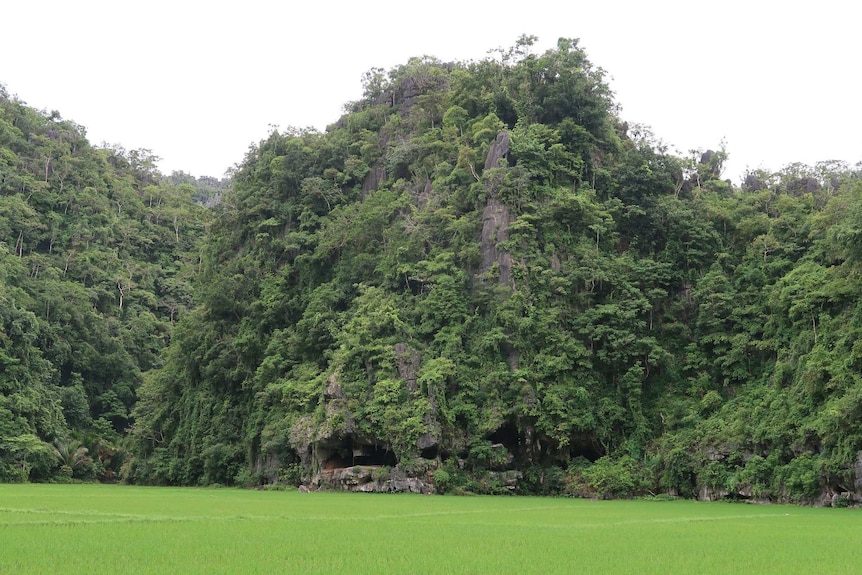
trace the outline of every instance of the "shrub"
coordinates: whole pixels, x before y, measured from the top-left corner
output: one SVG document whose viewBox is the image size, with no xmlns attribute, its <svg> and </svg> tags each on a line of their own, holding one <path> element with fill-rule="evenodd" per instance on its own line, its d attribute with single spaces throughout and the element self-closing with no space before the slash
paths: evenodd
<svg viewBox="0 0 862 575">
<path fill-rule="evenodd" d="M 800 501 L 816 497 L 820 491 L 819 471 L 817 459 L 812 454 L 803 454 L 781 468 L 778 473 L 780 477 L 785 496 L 792 501 Z"/>
<path fill-rule="evenodd" d="M 441 467 L 432 472 L 437 486 L 437 476 L 443 479 L 443 492 L 455 494 L 464 494 L 482 492 L 482 485 L 472 477 L 463 471 L 459 466 L 457 461 L 453 459 L 447 459 Z M 438 492 L 440 490 L 438 485 Z"/>
<path fill-rule="evenodd" d="M 509 461 L 510 455 L 508 451 L 503 445 L 497 444 L 493 444 L 489 441 L 483 441 L 471 446 L 469 453 L 469 461 L 473 469 L 496 469 L 500 470 L 506 468 Z"/>
<path fill-rule="evenodd" d="M 603 498 L 609 498 L 630 497 L 643 491 L 647 482 L 642 470 L 637 461 L 630 456 L 626 455 L 615 459 L 609 456 L 602 457 L 583 471 L 583 476 L 590 488 Z"/>
<path fill-rule="evenodd" d="M 409 476 L 415 477 L 419 477 L 426 473 L 435 463 L 427 459 L 412 457 L 405 457 L 400 460 L 397 466 L 399 469 Z"/>
<path fill-rule="evenodd" d="M 279 474 L 279 483 L 287 485 L 298 486 L 303 483 L 302 482 L 305 470 L 300 463 L 294 463 L 282 467 Z"/>
<path fill-rule="evenodd" d="M 736 488 L 744 486 L 750 487 L 752 494 L 756 497 L 768 497 L 770 494 L 769 486 L 774 472 L 772 461 L 765 459 L 758 455 L 753 455 L 746 463 L 744 467 L 735 477 Z"/>
<path fill-rule="evenodd" d="M 591 465 L 590 461 L 583 457 L 576 457 L 570 461 L 566 473 L 563 489 L 563 494 L 575 497 L 594 497 L 597 495 L 584 476 L 584 471 Z"/>
<path fill-rule="evenodd" d="M 445 493 L 450 486 L 451 475 L 443 468 L 439 468 L 433 471 L 433 477 L 434 485 L 438 493 Z"/>
<path fill-rule="evenodd" d="M 693 461 L 691 455 L 684 449 L 678 447 L 663 455 L 660 465 L 659 487 L 664 490 L 677 493 L 681 496 L 685 497 L 689 497 L 694 494 L 695 486 L 695 477 Z"/>
<path fill-rule="evenodd" d="M 517 490 L 519 494 L 532 495 L 545 495 L 560 494 L 565 491 L 567 476 L 565 470 L 553 465 L 533 465 L 525 470 L 522 477 L 518 482 Z"/>
<path fill-rule="evenodd" d="M 727 489 L 730 481 L 730 475 L 725 465 L 719 461 L 710 461 L 697 471 L 697 483 L 699 487 L 704 486 L 714 491 L 723 491 Z"/>
<path fill-rule="evenodd" d="M 371 477 L 373 481 L 377 482 L 381 481 L 385 481 L 390 474 L 393 469 L 389 466 L 381 466 L 381 467 L 373 469 L 371 473 Z"/>
</svg>

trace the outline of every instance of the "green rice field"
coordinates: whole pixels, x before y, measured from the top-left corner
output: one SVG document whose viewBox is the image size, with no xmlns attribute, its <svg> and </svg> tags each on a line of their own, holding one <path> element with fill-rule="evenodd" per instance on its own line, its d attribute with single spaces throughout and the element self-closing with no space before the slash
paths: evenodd
<svg viewBox="0 0 862 575">
<path fill-rule="evenodd" d="M 819 509 L 790 506 L 691 502 L 613 501 L 520 497 L 469 497 L 251 491 L 227 489 L 154 488 L 101 485 L 0 485 L 0 574 L 157 574 L 391 573 L 396 574 L 467 573 L 498 574 L 533 573 L 747 573 L 858 573 L 862 556 L 862 511 L 855 509 Z"/>
</svg>

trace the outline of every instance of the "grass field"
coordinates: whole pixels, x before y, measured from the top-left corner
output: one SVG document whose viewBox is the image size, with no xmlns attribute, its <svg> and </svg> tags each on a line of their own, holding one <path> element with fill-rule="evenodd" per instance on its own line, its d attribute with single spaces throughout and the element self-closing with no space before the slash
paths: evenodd
<svg viewBox="0 0 862 575">
<path fill-rule="evenodd" d="M 515 497 L 466 497 L 246 491 L 223 489 L 148 488 L 100 485 L 0 485 L 0 574 L 44 574 L 389 573 L 513 573 L 747 573 L 858 573 L 862 540 L 862 510 L 688 502 L 608 501 Z"/>
</svg>

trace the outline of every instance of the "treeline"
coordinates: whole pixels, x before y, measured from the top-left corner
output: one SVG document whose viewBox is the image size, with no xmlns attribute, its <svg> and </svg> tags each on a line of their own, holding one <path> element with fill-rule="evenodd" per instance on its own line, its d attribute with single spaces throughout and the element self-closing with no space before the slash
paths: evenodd
<svg viewBox="0 0 862 575">
<path fill-rule="evenodd" d="M 4 323 L 4 357 L 30 380 L 2 375 L 21 390 L 58 397 L 53 422 L 76 421 L 65 397 L 80 384 L 87 406 L 81 429 L 129 429 L 123 477 L 133 483 L 184 485 L 316 484 L 332 470 L 359 464 L 374 465 L 376 479 L 411 477 L 441 492 L 558 493 L 606 497 L 656 493 L 810 501 L 825 494 L 862 492 L 862 421 L 860 263 L 862 252 L 862 172 L 837 161 L 748 174 L 739 188 L 721 177 L 726 151 L 674 155 L 645 129 L 621 121 L 603 75 L 573 39 L 535 55 L 526 36 L 514 47 L 477 62 L 444 63 L 431 58 L 414 59 L 388 72 L 374 68 L 365 76 L 363 97 L 323 133 L 301 130 L 274 131 L 247 154 L 228 190 L 207 189 L 212 218 L 195 208 L 187 184 L 142 170 L 138 155 L 86 148 L 120 184 L 60 186 L 53 171 L 45 178 L 58 199 L 93 188 L 104 203 L 97 216 L 135 228 L 124 244 L 113 230 L 99 249 L 126 254 L 145 269 L 123 293 L 124 266 L 62 270 L 73 240 L 51 242 L 50 221 L 35 232 L 3 223 L 5 295 L 21 318 Z M 37 296 L 52 276 L 31 273 L 34 252 L 59 276 L 74 275 L 97 327 L 79 330 L 85 340 L 113 325 L 130 360 L 91 364 L 122 371 L 125 379 L 74 362 L 92 348 L 95 363 L 106 355 L 94 343 L 78 344 L 64 364 L 44 334 L 62 324 Z M 29 203 L 35 220 L 80 221 L 61 212 L 66 200 L 33 206 L 24 188 L 4 186 L 3 197 Z M 167 204 L 147 201 L 153 190 L 186 190 L 181 218 L 153 214 Z M 46 413 L 28 413 L 30 424 L 17 433 L 48 444 L 62 433 L 46 433 Z M 24 172 L 39 184 L 44 157 L 31 142 Z M 46 455 L 45 463 L 30 478 L 51 476 L 57 464 Z M 48 130 L 58 120 L 23 110 Z M 0 457 L 23 468 L 12 447 Z M 160 286 L 183 285 L 183 299 Z M 113 202 L 118 189 L 136 201 Z M 196 244 L 209 220 L 206 241 Z M 100 399 L 113 391 L 118 403 Z"/>
<path fill-rule="evenodd" d="M 721 179 L 724 151 L 681 157 L 671 154 L 647 132 L 619 120 L 601 69 L 593 66 L 575 41 L 561 40 L 556 48 L 537 56 L 525 37 L 514 48 L 478 62 L 443 63 L 428 57 L 366 75 L 364 97 L 324 133 L 275 130 L 250 153 L 236 174 L 235 188 L 218 207 L 204 257 L 199 306 L 181 322 L 160 370 L 140 388 L 127 480 L 163 484 L 251 484 L 311 481 L 323 470 L 367 462 L 432 482 L 437 490 L 508 491 L 618 496 L 661 492 L 808 500 L 828 491 L 853 491 L 860 432 L 859 262 L 860 172 L 838 163 L 789 167 L 778 173 L 751 173 L 740 189 Z"/>
<path fill-rule="evenodd" d="M 90 146 L 83 127 L 61 118 L 59 113 L 35 111 L 0 87 L 0 481 L 79 479 L 115 480 L 125 456 L 122 438 L 132 421 L 131 414 L 144 374 L 161 366 L 160 353 L 169 340 L 172 327 L 193 304 L 192 279 L 197 272 L 207 212 L 192 200 L 199 193 L 209 194 L 211 182 L 199 187 L 194 180 L 177 182 L 162 177 L 155 168 L 156 159 L 149 151 Z"/>
</svg>

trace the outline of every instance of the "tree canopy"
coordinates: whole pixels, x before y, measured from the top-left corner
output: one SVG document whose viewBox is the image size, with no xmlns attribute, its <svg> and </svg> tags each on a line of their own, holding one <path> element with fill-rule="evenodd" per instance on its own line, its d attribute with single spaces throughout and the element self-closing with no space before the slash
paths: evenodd
<svg viewBox="0 0 862 575">
<path fill-rule="evenodd" d="M 328 130 L 274 130 L 250 150 L 228 186 L 183 175 L 160 176 L 149 152 L 91 148 L 80 127 L 26 107 L 4 93 L 0 121 L 0 237 L 3 313 L 0 427 L 1 478 L 37 479 L 77 471 L 69 441 L 97 436 L 129 450 L 121 473 L 128 482 L 171 485 L 314 483 L 327 471 L 365 464 L 445 490 L 620 496 L 649 493 L 807 501 L 831 492 L 858 492 L 862 428 L 860 268 L 862 207 L 861 169 L 834 162 L 749 173 L 740 187 L 721 177 L 726 150 L 673 154 L 645 128 L 622 121 L 602 70 L 591 63 L 577 40 L 561 39 L 555 48 L 537 55 L 528 36 L 482 61 L 446 63 L 424 56 L 387 71 L 372 69 L 363 80 L 364 92 Z"/>
<path fill-rule="evenodd" d="M 193 304 L 192 280 L 196 272 L 207 211 L 192 201 L 196 190 L 188 182 L 177 185 L 155 170 L 155 158 L 150 151 L 92 147 L 86 139 L 84 128 L 61 118 L 59 112 L 38 112 L 6 92 L 0 89 L 0 291 L 2 326 L 0 337 L 0 480 L 45 479 L 61 472 L 84 478 L 115 479 L 122 457 L 121 437 L 132 423 L 131 414 L 144 374 L 163 365 L 160 356 L 174 325 Z M 80 447 L 78 466 L 69 466 L 69 457 Z M 66 449 L 76 441 L 77 449 Z"/>
</svg>

